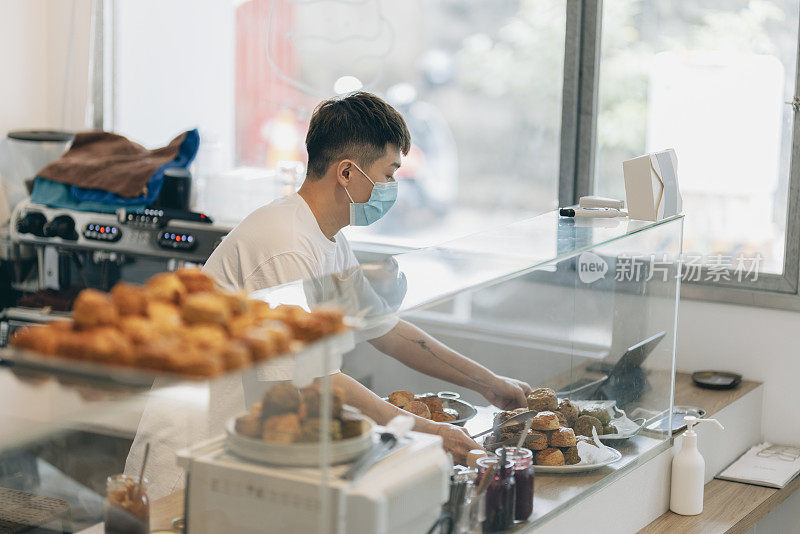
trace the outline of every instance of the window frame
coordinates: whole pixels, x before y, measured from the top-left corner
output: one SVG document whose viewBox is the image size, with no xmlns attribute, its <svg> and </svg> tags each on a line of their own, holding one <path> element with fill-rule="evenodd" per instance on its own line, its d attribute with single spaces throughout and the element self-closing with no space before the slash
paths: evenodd
<svg viewBox="0 0 800 534">
<path fill-rule="evenodd" d="M 580 197 L 593 194 L 595 182 L 594 172 L 602 27 L 603 0 L 566 0 L 566 16 L 558 188 L 559 206 L 576 205 Z M 760 273 L 756 281 L 681 281 L 681 296 L 693 299 L 800 311 L 800 113 L 793 107 L 792 137 L 786 218 L 783 274 Z M 113 56 L 115 37 L 115 0 L 94 0 L 92 92 L 90 99 L 93 126 L 112 129 L 115 110 Z M 797 65 L 795 83 L 795 102 L 800 103 L 800 40 L 798 38 Z M 391 246 L 381 247 L 381 254 L 399 253 Z M 702 267 L 700 279 L 704 279 L 708 269 Z"/>
<path fill-rule="evenodd" d="M 561 173 L 560 177 L 559 200 L 561 205 L 576 204 L 581 196 L 593 194 L 595 183 L 594 156 L 595 158 L 599 76 L 602 29 L 602 0 L 568 0 L 567 32 L 562 123 Z M 782 274 L 759 273 L 756 280 L 733 281 L 733 271 L 728 268 L 727 273 L 731 280 L 705 281 L 708 268 L 700 268 L 700 281 L 681 280 L 681 296 L 691 299 L 792 310 L 800 310 L 800 116 L 799 109 L 793 106 L 792 139 L 789 176 L 783 270 Z M 800 36 L 797 45 L 797 65 L 795 81 L 794 100 L 800 104 Z"/>
</svg>

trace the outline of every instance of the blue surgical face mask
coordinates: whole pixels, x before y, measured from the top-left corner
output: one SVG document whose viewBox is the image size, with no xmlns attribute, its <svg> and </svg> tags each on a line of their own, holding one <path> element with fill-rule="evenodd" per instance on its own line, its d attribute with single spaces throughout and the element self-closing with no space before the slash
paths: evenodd
<svg viewBox="0 0 800 534">
<path fill-rule="evenodd" d="M 354 226 L 367 226 L 379 220 L 393 205 L 397 197 L 397 193 L 398 185 L 396 181 L 386 182 L 375 182 L 354 163 L 353 164 L 373 185 L 372 191 L 370 197 L 366 203 L 355 203 L 345 187 L 345 191 L 350 199 L 350 224 Z"/>
</svg>

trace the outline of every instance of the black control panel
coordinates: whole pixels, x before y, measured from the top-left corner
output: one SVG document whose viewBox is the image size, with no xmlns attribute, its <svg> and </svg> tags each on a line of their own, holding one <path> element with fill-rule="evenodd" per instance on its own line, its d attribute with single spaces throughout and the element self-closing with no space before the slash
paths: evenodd
<svg viewBox="0 0 800 534">
<path fill-rule="evenodd" d="M 159 233 L 158 242 L 159 246 L 166 249 L 193 250 L 197 245 L 197 240 L 196 236 L 190 233 L 176 233 L 168 231 L 163 231 Z"/>
<path fill-rule="evenodd" d="M 84 227 L 83 234 L 84 238 L 94 240 L 112 242 L 118 241 L 122 235 L 121 229 L 116 226 L 103 224 L 89 223 Z"/>
<path fill-rule="evenodd" d="M 118 220 L 123 223 L 144 228 L 162 228 L 167 225 L 168 219 L 165 215 L 163 210 L 157 209 L 139 209 L 135 210 L 123 210 L 118 213 Z"/>
</svg>

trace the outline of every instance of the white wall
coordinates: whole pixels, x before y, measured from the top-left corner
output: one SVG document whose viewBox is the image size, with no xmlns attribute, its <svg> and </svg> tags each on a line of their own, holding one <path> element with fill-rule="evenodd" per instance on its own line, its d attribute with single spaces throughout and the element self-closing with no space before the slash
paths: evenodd
<svg viewBox="0 0 800 534">
<path fill-rule="evenodd" d="M 686 372 L 706 369 L 725 370 L 741 373 L 745 379 L 765 382 L 763 424 L 763 432 L 766 440 L 783 444 L 800 444 L 800 423 L 797 419 L 797 408 L 800 404 L 800 388 L 797 383 L 800 373 L 800 313 L 747 306 L 738 306 L 683 299 L 680 303 L 678 338 L 678 369 Z"/>
<path fill-rule="evenodd" d="M 54 128 L 76 130 L 85 128 L 85 109 L 88 81 L 91 0 L 0 0 L 0 102 L 0 136 L 4 137 L 7 132 L 14 129 Z M 74 5 L 74 25 L 70 40 L 70 23 Z M 70 67 L 68 71 L 66 60 L 72 42 Z M 66 87 L 66 109 L 63 104 Z"/>
</svg>

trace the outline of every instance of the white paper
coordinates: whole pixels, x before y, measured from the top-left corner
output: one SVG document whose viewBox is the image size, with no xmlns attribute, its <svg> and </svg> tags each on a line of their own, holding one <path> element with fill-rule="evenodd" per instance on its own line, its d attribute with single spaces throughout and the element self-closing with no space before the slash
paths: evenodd
<svg viewBox="0 0 800 534">
<path fill-rule="evenodd" d="M 716 478 L 765 486 L 769 487 L 782 488 L 800 472 L 800 448 L 792 446 L 780 446 L 765 442 L 751 448 L 731 465 L 720 473 Z"/>
</svg>

